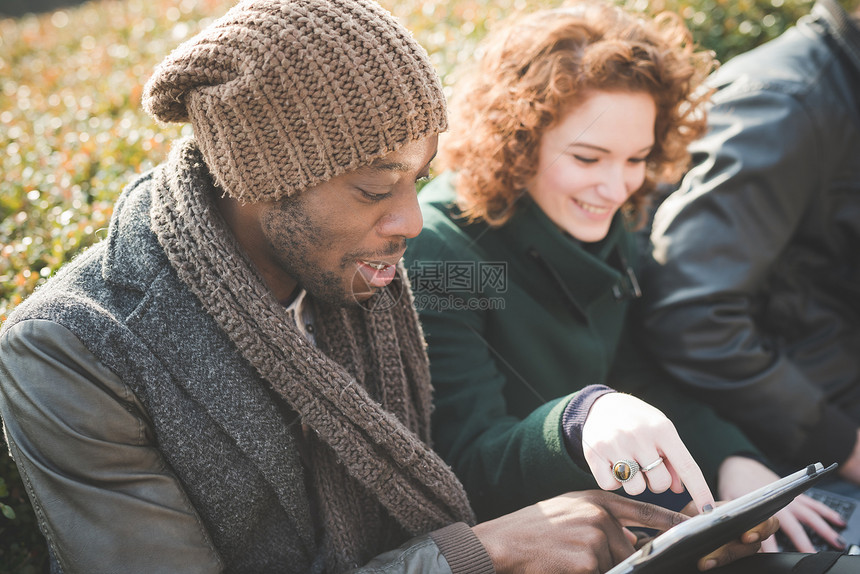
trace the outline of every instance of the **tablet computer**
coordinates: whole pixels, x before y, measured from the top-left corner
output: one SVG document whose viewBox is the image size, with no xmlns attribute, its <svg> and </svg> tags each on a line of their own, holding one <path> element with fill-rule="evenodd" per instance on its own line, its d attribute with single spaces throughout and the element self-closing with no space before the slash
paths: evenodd
<svg viewBox="0 0 860 574">
<path fill-rule="evenodd" d="M 816 463 L 739 498 L 720 505 L 712 511 L 694 516 L 651 540 L 625 560 L 610 570 L 606 574 L 639 574 L 675 572 L 688 568 L 694 571 L 698 560 L 728 542 L 738 538 L 746 531 L 770 517 L 792 501 L 797 496 L 834 470 L 839 465 L 833 464 L 826 468 L 820 463 Z"/>
</svg>

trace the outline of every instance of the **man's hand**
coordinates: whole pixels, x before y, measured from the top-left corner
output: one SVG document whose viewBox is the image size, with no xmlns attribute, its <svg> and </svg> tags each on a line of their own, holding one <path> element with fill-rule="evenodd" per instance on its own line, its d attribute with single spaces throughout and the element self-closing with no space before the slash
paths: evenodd
<svg viewBox="0 0 860 574">
<path fill-rule="evenodd" d="M 563 573 L 578 574 L 604 572 L 633 553 L 636 537 L 625 526 L 642 526 L 663 531 L 686 519 L 684 515 L 655 505 L 631 500 L 604 491 L 592 490 L 570 493 L 549 499 L 496 519 L 476 525 L 473 530 L 489 552 L 498 573 L 543 574 Z"/>
<path fill-rule="evenodd" d="M 592 574 L 605 572 L 633 553 L 637 537 L 625 527 L 636 526 L 665 531 L 696 513 L 694 503 L 689 504 L 682 514 L 651 504 L 629 499 L 604 491 L 592 490 L 565 494 L 536 504 L 493 520 L 476 525 L 473 530 L 487 550 L 498 573 L 539 574 Z M 772 535 L 778 528 L 778 521 L 772 518 L 747 532 L 738 540 L 725 545 L 698 561 L 699 570 L 703 570 L 727 564 L 737 559 L 758 552 L 761 541 Z"/>
<path fill-rule="evenodd" d="M 772 517 L 747 531 L 737 540 L 728 543 L 698 560 L 697 565 L 700 571 L 709 570 L 716 567 L 726 565 L 736 560 L 756 553 L 760 550 L 762 542 L 772 536 L 779 528 L 778 518 Z M 696 515 L 695 503 L 691 502 L 683 509 L 683 513 L 692 516 Z"/>
</svg>

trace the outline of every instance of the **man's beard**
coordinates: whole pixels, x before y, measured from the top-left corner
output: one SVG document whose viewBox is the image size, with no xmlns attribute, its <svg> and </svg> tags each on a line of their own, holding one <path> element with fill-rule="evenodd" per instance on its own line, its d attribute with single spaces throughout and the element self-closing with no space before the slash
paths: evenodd
<svg viewBox="0 0 860 574">
<path fill-rule="evenodd" d="M 269 246 L 279 267 L 291 277 L 315 299 L 340 307 L 360 305 L 377 289 L 366 284 L 358 269 L 358 261 L 388 260 L 402 253 L 405 248 L 405 238 L 390 241 L 383 252 L 351 251 L 339 258 L 337 269 L 322 269 L 316 258 L 338 233 L 337 229 L 325 228 L 310 217 L 300 195 L 283 199 L 277 205 L 280 222 L 289 221 L 288 225 L 267 227 Z M 353 281 L 358 275 L 361 291 L 355 291 Z"/>
<path fill-rule="evenodd" d="M 288 228 L 279 228 L 276 233 L 277 245 L 271 244 L 272 249 L 279 267 L 297 281 L 312 297 L 321 301 L 339 306 L 345 306 L 354 301 L 343 285 L 343 277 L 331 270 L 322 269 L 314 259 L 314 250 L 325 244 L 326 232 L 313 222 L 302 208 L 301 201 L 297 198 L 290 198 L 281 202 L 278 207 L 281 212 L 289 214 L 290 224 Z M 340 267 L 345 269 L 343 259 Z"/>
</svg>

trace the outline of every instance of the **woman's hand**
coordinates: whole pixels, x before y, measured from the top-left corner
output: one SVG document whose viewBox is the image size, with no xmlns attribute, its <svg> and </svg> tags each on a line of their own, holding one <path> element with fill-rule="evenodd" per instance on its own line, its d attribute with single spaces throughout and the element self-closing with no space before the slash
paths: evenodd
<svg viewBox="0 0 860 574">
<path fill-rule="evenodd" d="M 803 527 L 805 525 L 814 531 L 835 548 L 840 550 L 844 548 L 844 542 L 832 525 L 844 528 L 845 524 L 836 511 L 805 495 L 800 495 L 775 515 L 779 521 L 780 527 L 799 552 L 814 553 L 816 551 Z M 779 476 L 758 461 L 745 457 L 733 456 L 726 459 L 719 468 L 718 491 L 721 499 L 731 500 L 777 480 Z M 775 538 L 771 537 L 762 543 L 762 550 L 766 552 L 774 552 L 778 550 Z"/>
<path fill-rule="evenodd" d="M 583 428 L 583 449 L 586 460 L 599 486 L 605 490 L 615 490 L 622 486 L 628 494 L 640 494 L 646 489 L 658 493 L 668 490 L 681 494 L 686 486 L 698 510 L 715 504 L 714 498 L 700 469 L 681 440 L 672 422 L 659 410 L 632 395 L 620 393 L 611 393 L 600 397 L 592 405 Z M 629 481 L 622 483 L 613 475 L 613 466 L 616 462 L 624 460 L 634 461 L 644 469 L 661 459 L 663 461 L 649 470 L 636 472 Z"/>
</svg>

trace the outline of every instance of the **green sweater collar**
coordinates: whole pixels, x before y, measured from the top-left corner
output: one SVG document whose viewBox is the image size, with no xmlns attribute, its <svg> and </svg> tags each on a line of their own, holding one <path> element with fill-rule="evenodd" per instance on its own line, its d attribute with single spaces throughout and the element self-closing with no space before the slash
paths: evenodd
<svg viewBox="0 0 860 574">
<path fill-rule="evenodd" d="M 440 175 L 438 181 L 422 192 L 422 200 L 439 208 L 480 246 L 488 258 L 507 262 L 520 281 L 536 296 L 550 296 L 560 290 L 569 298 L 579 314 L 587 315 L 588 307 L 596 300 L 613 291 L 619 299 L 629 298 L 633 291 L 633 283 L 626 268 L 633 263 L 633 242 L 620 213 L 615 216 L 607 236 L 600 242 L 587 247 L 558 228 L 529 196 L 523 196 L 517 206 L 517 211 L 505 225 L 493 229 L 483 222 L 466 224 L 454 204 L 455 196 L 452 173 Z"/>
<path fill-rule="evenodd" d="M 616 289 L 620 295 L 624 292 L 626 274 L 622 271 L 630 258 L 625 240 L 627 236 L 622 216 L 618 214 L 613 221 L 607 236 L 599 243 L 586 246 L 560 229 L 530 198 L 524 196 L 522 205 L 508 223 L 500 229 L 501 234 L 508 238 L 508 244 L 513 247 L 518 256 L 530 262 L 529 268 L 538 267 L 540 272 L 535 275 L 536 282 L 543 286 L 535 288 L 567 291 L 582 311 L 587 312 L 588 307 L 597 299 Z"/>
</svg>

